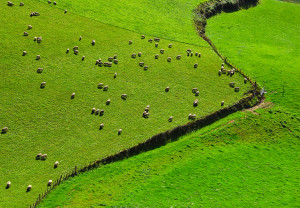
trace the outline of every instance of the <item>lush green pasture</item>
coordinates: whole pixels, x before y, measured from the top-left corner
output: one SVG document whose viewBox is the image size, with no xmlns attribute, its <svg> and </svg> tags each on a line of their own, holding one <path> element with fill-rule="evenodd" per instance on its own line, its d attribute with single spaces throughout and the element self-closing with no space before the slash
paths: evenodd
<svg viewBox="0 0 300 208">
<path fill-rule="evenodd" d="M 258 6 L 249 9 L 231 13 L 223 13 L 208 20 L 206 32 L 208 37 L 211 39 L 224 56 L 227 56 L 229 60 L 235 64 L 266 88 L 269 97 L 275 104 L 279 104 L 295 111 L 299 110 L 300 84 L 300 38 L 299 34 L 300 16 L 300 5 L 286 2 L 271 0 L 262 0 Z"/>
<path fill-rule="evenodd" d="M 191 0 L 187 1 L 177 0 L 141 0 L 135 1 L 125 0 L 116 0 L 112 1 L 100 0 L 60 0 L 56 6 L 62 9 L 68 9 L 68 11 L 99 21 L 144 34 L 162 37 L 168 39 L 199 45 L 206 46 L 205 41 L 200 38 L 196 32 L 193 20 L 194 15 L 193 10 L 202 0 Z M 38 0 L 42 2 L 48 5 L 47 0 Z"/>
<path fill-rule="evenodd" d="M 51 192 L 39 207 L 99 207 L 103 205 L 111 207 L 297 207 L 299 203 L 299 129 L 300 120 L 296 115 L 284 113 L 280 108 L 268 109 L 258 110 L 259 116 L 249 112 L 242 112 L 234 114 L 210 126 L 204 128 L 190 135 L 185 136 L 178 141 L 168 145 L 123 161 L 108 165 L 102 167 L 73 178 L 67 181 Z"/>
<path fill-rule="evenodd" d="M 62 174 L 78 166 L 119 151 L 144 141 L 155 134 L 188 122 L 188 113 L 195 113 L 198 117 L 206 115 L 220 108 L 221 101 L 225 100 L 225 106 L 239 100 L 251 85 L 243 83 L 243 77 L 237 74 L 232 77 L 226 76 L 219 77 L 217 73 L 222 62 L 210 48 L 186 44 L 162 39 L 157 49 L 153 43 L 147 43 L 149 36 L 142 40 L 140 34 L 101 23 L 69 12 L 65 15 L 63 10 L 32 0 L 27 0 L 24 7 L 17 6 L 9 7 L 3 1 L 0 6 L 1 17 L 0 62 L 0 128 L 8 126 L 9 130 L 6 134 L 0 134 L 0 184 L 4 187 L 0 189 L 0 207 L 25 207 L 35 200 L 39 193 L 43 192 L 49 179 L 55 180 Z M 110 68 L 95 66 L 95 60 L 101 58 L 104 63 L 113 54 L 118 54 L 119 63 Z M 189 48 L 202 54 L 201 58 L 187 57 L 185 51 Z M 91 115 L 91 111 L 93 107 L 105 110 L 104 116 Z M 49 155 L 46 161 L 35 160 L 35 155 L 41 152 Z M 233 80 L 242 89 L 237 93 L 227 85 Z M 150 119 L 141 118 L 146 105 L 150 105 Z M 100 82 L 110 86 L 107 92 L 96 88 Z M 146 71 L 137 65 L 141 60 L 150 68 Z M 131 53 L 143 52 L 142 57 L 131 59 Z M 162 47 L 166 54 L 160 55 L 158 61 L 154 57 Z M 200 96 L 196 98 L 192 91 L 195 86 L 200 90 Z M 34 36 L 42 36 L 43 40 L 40 44 L 33 41 Z M 75 45 L 79 46 L 79 55 L 74 55 L 72 49 Z M 29 16 L 32 11 L 40 12 L 40 16 L 34 18 Z M 195 108 L 192 104 L 195 99 L 199 99 L 199 106 Z M 8 180 L 13 184 L 8 190 L 4 188 Z M 31 192 L 26 193 L 26 188 L 30 183 L 33 187 Z M 120 99 L 123 92 L 128 95 L 127 101 Z M 54 161 L 59 161 L 60 165 L 57 169 L 53 169 Z M 45 89 L 40 89 L 41 82 L 47 82 Z M 36 73 L 39 67 L 45 70 L 40 74 Z M 107 99 L 111 99 L 111 103 L 108 107 L 105 103 Z M 104 130 L 98 130 L 101 123 L 105 125 Z M 37 54 L 41 55 L 41 60 L 34 60 Z M 182 55 L 182 60 L 175 60 L 178 54 Z M 168 93 L 164 92 L 166 86 L 171 86 Z M 75 99 L 70 99 L 73 92 L 77 93 Z M 174 116 L 173 122 L 168 122 L 169 116 Z M 196 62 L 200 65 L 196 69 L 192 68 Z M 96 40 L 96 46 L 91 45 L 92 39 Z M 123 133 L 118 136 L 119 128 L 123 129 Z M 30 30 L 26 29 L 29 24 L 34 28 Z M 28 32 L 30 36 L 23 36 L 24 31 Z M 171 57 L 172 61 L 167 63 L 167 57 Z M 70 54 L 66 53 L 66 48 L 70 48 Z M 170 43 L 174 44 L 172 48 L 167 48 Z M 117 78 L 113 78 L 114 72 L 118 74 Z M 127 44 L 129 40 L 133 41 L 132 45 Z M 24 50 L 29 54 L 22 56 Z M 85 60 L 81 61 L 81 56 L 85 56 Z"/>
</svg>

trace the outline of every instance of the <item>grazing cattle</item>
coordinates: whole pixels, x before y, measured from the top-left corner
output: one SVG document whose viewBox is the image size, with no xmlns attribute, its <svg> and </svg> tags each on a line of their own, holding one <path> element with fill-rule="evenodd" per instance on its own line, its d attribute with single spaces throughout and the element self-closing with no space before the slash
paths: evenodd
<svg viewBox="0 0 300 208">
<path fill-rule="evenodd" d="M 199 53 L 198 55 L 199 59 L 201 57 L 201 53 Z"/>
<path fill-rule="evenodd" d="M 142 52 L 139 52 L 138 55 L 140 58 L 142 56 Z"/>
<path fill-rule="evenodd" d="M 59 164 L 59 162 L 57 160 L 54 164 L 54 168 L 57 168 Z"/>
<path fill-rule="evenodd" d="M 129 41 L 129 45 L 131 45 L 133 43 L 130 39 Z"/>
<path fill-rule="evenodd" d="M 112 102 L 111 101 L 109 98 L 106 102 L 106 105 L 108 105 Z"/>
<path fill-rule="evenodd" d="M 104 85 L 103 83 L 99 83 L 98 85 L 98 89 L 102 89 Z"/>
<path fill-rule="evenodd" d="M 222 101 L 221 104 L 221 106 L 224 106 L 224 101 Z"/>
<path fill-rule="evenodd" d="M 41 43 L 42 41 L 42 37 L 37 37 L 37 43 Z"/>
<path fill-rule="evenodd" d="M 6 187 L 6 189 L 10 188 L 11 184 L 10 180 L 9 182 L 8 180 Z"/>
<path fill-rule="evenodd" d="M 235 87 L 234 90 L 235 92 L 239 92 L 240 88 L 239 87 Z"/>
<path fill-rule="evenodd" d="M 160 40 L 160 38 L 154 38 L 155 43 L 156 42 L 159 42 Z"/>
<path fill-rule="evenodd" d="M 222 72 L 220 69 L 218 72 L 219 77 L 220 75 L 221 77 Z"/>
<path fill-rule="evenodd" d="M 170 117 L 169 117 L 168 121 L 171 122 L 172 122 L 173 118 L 173 116 L 172 116 Z"/>
<path fill-rule="evenodd" d="M 196 107 L 198 106 L 198 102 L 199 102 L 197 98 L 193 103 L 193 106 Z"/>
<path fill-rule="evenodd" d="M 142 34 L 141 39 L 145 39 L 145 35 L 143 35 Z"/>
<path fill-rule="evenodd" d="M 82 59 L 80 60 L 84 61 L 85 60 L 85 56 L 82 56 Z"/>
<path fill-rule="evenodd" d="M 98 115 L 100 113 L 100 109 L 98 109 L 95 111 L 95 115 Z"/>
<path fill-rule="evenodd" d="M 143 117 L 145 118 L 149 118 L 150 113 L 146 111 L 143 112 Z"/>
<path fill-rule="evenodd" d="M 164 54 L 164 49 L 160 49 L 160 53 L 163 54 Z"/>
<path fill-rule="evenodd" d="M 67 12 L 67 9 L 65 9 L 64 14 L 68 13 Z"/>
<path fill-rule="evenodd" d="M 139 66 L 143 67 L 144 66 L 144 62 L 139 62 Z"/>
<path fill-rule="evenodd" d="M 54 0 L 53 5 L 57 5 L 56 0 L 55 2 Z"/>
<path fill-rule="evenodd" d="M 198 63 L 196 63 L 195 65 L 194 63 L 194 68 L 197 68 L 198 67 Z"/>
<path fill-rule="evenodd" d="M 24 34 L 24 36 L 28 36 L 28 32 L 24 32 L 23 36 Z"/>
<path fill-rule="evenodd" d="M 36 156 L 36 160 L 37 160 L 41 159 L 42 153 L 38 153 Z"/>
<path fill-rule="evenodd" d="M 76 55 L 78 55 L 79 51 L 77 50 L 75 50 L 74 53 Z"/>
<path fill-rule="evenodd" d="M 244 78 L 244 83 L 246 84 L 248 80 L 247 78 Z"/>
<path fill-rule="evenodd" d="M 47 154 L 43 154 L 42 156 L 41 154 L 41 160 L 46 160 L 47 158 Z"/>
<path fill-rule="evenodd" d="M 195 94 L 195 96 L 199 96 L 199 91 L 196 91 Z"/>
<path fill-rule="evenodd" d="M 75 97 L 75 93 L 72 93 L 71 95 L 71 99 L 74 99 Z"/>
<path fill-rule="evenodd" d="M 100 125 L 100 129 L 99 127 L 100 130 L 104 128 L 104 124 L 102 122 Z"/>
<path fill-rule="evenodd" d="M 144 66 L 144 69 L 145 71 L 148 70 L 148 65 Z"/>
<path fill-rule="evenodd" d="M 105 87 L 104 85 L 103 91 L 107 91 L 108 89 L 108 85 L 106 85 Z"/>
<path fill-rule="evenodd" d="M 24 6 L 24 3 L 22 2 L 20 2 L 20 6 Z"/>
<path fill-rule="evenodd" d="M 191 53 L 192 50 L 191 49 L 187 49 L 187 53 Z"/>
<path fill-rule="evenodd" d="M 23 51 L 23 56 L 27 55 L 27 52 L 25 51 Z"/>
<path fill-rule="evenodd" d="M 109 57 L 108 60 L 109 61 L 113 61 L 113 57 Z"/>
<path fill-rule="evenodd" d="M 155 47 L 158 47 L 158 43 L 155 43 Z"/>
<path fill-rule="evenodd" d="M 49 186 L 53 185 L 52 184 L 52 180 L 49 180 L 47 184 Z"/>
<path fill-rule="evenodd" d="M 115 59 L 117 59 L 117 55 L 116 54 L 112 57 Z"/>
<path fill-rule="evenodd" d="M 49 0 L 48 1 L 48 3 L 50 4 L 53 3 Z"/>
<path fill-rule="evenodd" d="M 229 86 L 233 88 L 235 86 L 235 82 L 231 82 L 230 81 Z"/>
<path fill-rule="evenodd" d="M 176 59 L 179 60 L 181 59 L 181 55 L 177 55 Z"/>
<path fill-rule="evenodd" d="M 45 88 L 46 84 L 46 82 L 42 82 L 40 86 L 40 88 L 43 88 L 41 89 Z"/>
<path fill-rule="evenodd" d="M 28 29 L 32 29 L 32 25 L 28 25 Z"/>
<path fill-rule="evenodd" d="M 171 48 L 172 48 L 172 44 L 169 44 L 168 47 Z"/>
<path fill-rule="evenodd" d="M 192 91 L 194 93 L 196 93 L 198 90 L 198 88 L 193 88 Z"/>
<path fill-rule="evenodd" d="M 158 59 L 159 55 L 157 53 L 155 56 L 155 59 Z"/>
<path fill-rule="evenodd" d="M 93 41 L 91 43 L 93 47 L 95 44 L 95 40 L 91 40 Z"/>
<path fill-rule="evenodd" d="M 195 52 L 195 56 L 198 56 L 198 52 Z"/>
<path fill-rule="evenodd" d="M 40 59 L 40 55 L 37 55 L 36 58 L 36 60 L 39 60 Z"/>
<path fill-rule="evenodd" d="M 70 51 L 69 47 L 66 51 L 66 53 L 69 53 L 69 49 Z"/>
<path fill-rule="evenodd" d="M 136 54 L 135 53 L 131 55 L 131 58 L 136 58 Z"/>
<path fill-rule="evenodd" d="M 149 39 L 148 42 L 151 43 L 154 41 L 151 39 Z"/>
<path fill-rule="evenodd" d="M 165 88 L 165 92 L 169 92 L 170 88 L 169 86 Z"/>
<path fill-rule="evenodd" d="M 28 185 L 27 189 L 27 193 L 28 192 L 32 190 L 32 185 Z"/>
<path fill-rule="evenodd" d="M 100 114 L 98 115 L 103 116 L 104 114 L 104 110 L 100 110 Z M 110 101 L 110 100 L 109 99 L 109 101 Z"/>
<path fill-rule="evenodd" d="M 115 79 L 117 77 L 117 73 L 115 71 L 114 76 Z"/>
<path fill-rule="evenodd" d="M 119 129 L 118 131 L 118 135 L 121 135 L 122 131 L 122 129 Z"/>
<path fill-rule="evenodd" d="M 90 114 L 94 114 L 96 110 L 96 108 L 92 108 L 92 113 Z"/>
<path fill-rule="evenodd" d="M 9 6 L 13 6 L 14 4 L 12 2 L 8 1 L 7 5 Z"/>
<path fill-rule="evenodd" d="M 169 62 L 171 62 L 171 57 L 168 57 L 167 60 Z"/>
</svg>

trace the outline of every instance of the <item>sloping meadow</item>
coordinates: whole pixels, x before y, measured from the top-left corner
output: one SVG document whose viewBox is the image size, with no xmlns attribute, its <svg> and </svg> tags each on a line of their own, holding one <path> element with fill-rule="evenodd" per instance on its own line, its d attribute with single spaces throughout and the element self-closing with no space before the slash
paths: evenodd
<svg viewBox="0 0 300 208">
<path fill-rule="evenodd" d="M 8 127 L 8 132 L 0 135 L 0 184 L 4 187 L 0 189 L 0 207 L 25 207 L 32 203 L 40 193 L 46 190 L 48 180 L 53 180 L 78 165 L 82 165 L 137 144 L 156 134 L 189 122 L 188 114 L 195 114 L 197 118 L 207 115 L 221 108 L 221 102 L 224 101 L 224 107 L 237 101 L 250 89 L 250 84 L 245 84 L 242 76 L 236 73 L 232 76 L 218 75 L 222 62 L 208 46 L 195 46 L 162 39 L 158 42 L 153 41 L 155 37 L 146 36 L 145 40 L 138 34 L 97 22 L 33 0 L 27 0 L 24 6 L 9 6 L 2 2 L 0 8 L 1 13 L 0 66 L 0 127 Z M 118 64 L 112 63 L 110 68 L 103 65 L 113 55 L 117 55 Z M 103 116 L 92 114 L 92 108 L 104 110 Z M 47 160 L 35 160 L 38 153 L 47 154 Z M 232 81 L 240 90 L 236 92 L 228 85 Z M 149 104 L 149 118 L 144 118 L 143 113 Z M 99 83 L 108 86 L 108 91 L 98 88 Z M 34 42 L 34 37 L 42 37 L 41 43 Z M 73 46 L 78 46 L 78 55 L 74 55 Z M 198 88 L 199 96 L 192 92 L 192 88 Z M 5 189 L 7 181 L 11 181 L 11 188 Z M 187 56 L 187 49 L 191 49 L 193 56 Z M 26 192 L 27 185 L 32 185 L 31 192 Z M 31 12 L 38 12 L 39 16 L 30 16 Z M 194 107 L 193 102 L 198 98 L 198 106 Z M 148 69 L 138 66 L 141 61 Z M 121 94 L 127 94 L 126 100 L 121 98 Z M 95 64 L 101 58 L 102 66 Z M 54 168 L 55 161 L 59 162 L 58 168 Z M 195 56 L 196 52 L 201 53 L 201 57 Z M 136 52 L 136 59 L 130 56 Z M 175 59 L 181 54 L 181 60 Z M 103 129 L 98 129 L 103 122 Z M 32 29 L 28 29 L 28 25 L 32 25 Z M 167 121 L 173 116 L 172 122 Z M 164 48 L 164 54 L 159 53 Z M 169 86 L 169 92 L 164 90 Z M 170 56 L 171 62 L 166 61 Z M 45 82 L 43 89 L 40 85 Z M 123 133 L 118 134 L 121 128 Z M 141 52 L 141 58 L 137 55 Z M 158 53 L 158 59 L 154 58 Z M 153 39 L 152 43 L 147 41 Z M 73 92 L 75 96 L 71 99 Z"/>
</svg>

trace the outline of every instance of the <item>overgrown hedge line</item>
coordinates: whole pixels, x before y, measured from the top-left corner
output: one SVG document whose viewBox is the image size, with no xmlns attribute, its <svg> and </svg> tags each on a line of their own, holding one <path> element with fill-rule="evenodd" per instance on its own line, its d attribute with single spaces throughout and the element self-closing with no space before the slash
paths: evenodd
<svg viewBox="0 0 300 208">
<path fill-rule="evenodd" d="M 252 89 L 248 92 L 247 96 L 241 99 L 232 105 L 223 108 L 211 114 L 198 119 L 187 124 L 175 127 L 175 128 L 153 136 L 144 142 L 125 150 L 121 151 L 120 152 L 92 162 L 91 163 L 78 168 L 76 165 L 73 170 L 68 173 L 61 175 L 44 193 L 40 194 L 35 203 L 29 206 L 31 208 L 35 208 L 46 196 L 54 188 L 64 181 L 81 173 L 91 170 L 100 166 L 125 159 L 139 154 L 165 145 L 170 142 L 178 140 L 182 136 L 211 124 L 235 112 L 252 107 L 260 102 L 262 98 L 259 93 L 261 88 L 248 76 L 241 70 L 229 62 L 227 58 L 220 53 L 212 42 L 205 34 L 206 19 L 223 11 L 228 12 L 236 11 L 242 8 L 246 8 L 254 6 L 258 3 L 258 0 L 210 0 L 212 1 L 207 1 L 199 5 L 195 10 L 196 15 L 194 21 L 198 32 L 201 37 L 209 43 L 214 50 L 224 61 L 230 67 L 234 68 L 249 80 L 252 85 Z"/>
</svg>

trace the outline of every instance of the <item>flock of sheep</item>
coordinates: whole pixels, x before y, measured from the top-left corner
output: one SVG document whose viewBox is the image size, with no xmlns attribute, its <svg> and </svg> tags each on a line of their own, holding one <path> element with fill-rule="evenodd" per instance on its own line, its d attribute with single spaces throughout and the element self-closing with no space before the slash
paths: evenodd
<svg viewBox="0 0 300 208">
<path fill-rule="evenodd" d="M 108 61 L 102 62 L 102 60 L 98 58 L 95 62 L 95 65 L 107 67 L 111 67 L 115 64 L 118 64 L 119 62 L 116 55 L 107 58 Z M 229 76 L 233 76 L 235 72 L 234 68 L 230 70 L 226 70 L 223 63 L 220 70 L 218 72 L 219 76 L 225 74 Z M 193 53 L 191 49 L 187 49 L 187 56 L 200 58 L 202 54 L 197 52 Z M 142 113 L 142 117 L 149 118 L 150 114 L 150 107 L 148 104 Z M 104 116 L 104 110 L 100 109 L 92 108 L 92 114 L 97 115 Z M 36 160 L 47 160 L 47 154 L 40 153 L 36 155 Z M 103 89 L 103 91 L 108 91 L 108 85 L 104 85 L 103 83 L 98 83 L 98 89 Z M 160 38 L 148 39 L 149 43 L 155 42 L 155 46 L 157 49 Z M 234 88 L 234 91 L 238 92 L 240 87 L 236 87 L 234 82 L 230 82 L 229 86 Z M 131 58 L 135 59 L 137 56 L 140 57 L 142 56 L 142 52 L 141 52 L 131 54 Z M 74 45 L 73 50 L 75 55 L 79 55 L 79 47 Z M 144 68 L 144 70 L 148 70 L 148 66 L 143 62 L 139 62 L 139 66 Z M 192 91 L 196 97 L 199 96 L 199 91 L 197 88 L 193 88 Z M 34 37 L 34 41 L 38 43 L 42 43 L 42 37 Z M 189 114 L 188 119 L 192 120 L 196 119 L 196 114 Z M 4 134 L 8 132 L 8 127 L 3 127 L 1 133 Z M 31 12 L 29 17 L 41 15 L 37 12 Z M 199 100 L 195 99 L 193 103 L 194 108 L 198 106 Z M 39 87 L 42 89 L 46 87 L 46 82 L 42 82 Z M 122 94 L 121 99 L 125 100 L 128 98 L 127 94 Z M 43 73 L 43 68 L 38 68 L 36 73 Z M 166 94 L 170 91 L 170 88 L 168 85 L 165 89 Z M 10 188 L 12 182 L 8 181 L 6 188 Z M 54 165 L 54 169 L 58 167 L 59 163 L 57 160 Z M 90 45 L 94 46 L 97 42 L 94 40 L 92 40 Z M 173 116 L 170 116 L 168 120 L 169 122 L 173 122 Z M 27 191 L 32 190 L 32 186 L 28 184 Z M 71 93 L 71 99 L 75 99 L 75 93 Z M 109 98 L 106 102 L 106 105 L 110 105 L 111 101 Z M 53 180 L 49 180 L 47 184 L 49 186 L 51 186 Z M 35 60 L 40 60 L 42 56 L 37 55 Z M 173 58 L 168 57 L 166 62 L 171 62 Z M 99 129 L 101 130 L 104 128 L 104 124 L 102 122 Z M 8 6 L 13 6 L 14 4 L 12 2 L 8 1 Z M 160 54 L 164 54 L 165 50 L 160 48 Z M 29 36 L 28 32 L 24 31 L 23 36 Z M 159 59 L 159 54 L 155 54 L 154 57 L 155 59 Z M 181 55 L 177 55 L 176 58 L 177 60 L 181 60 Z M 118 129 L 118 135 L 122 134 L 122 129 Z M 33 28 L 31 24 L 26 27 L 30 30 Z M 27 56 L 27 51 L 23 51 L 23 56 Z M 198 68 L 198 63 L 194 63 L 194 68 Z M 146 39 L 145 35 L 141 35 L 141 39 Z M 133 40 L 129 40 L 129 45 L 133 44 Z M 168 44 L 168 48 L 172 48 L 172 44 Z M 70 51 L 69 47 L 66 51 L 67 55 Z M 82 56 L 81 60 L 83 61 L 85 60 L 85 56 Z M 117 78 L 117 73 L 114 73 L 114 78 Z M 222 101 L 220 106 L 224 106 L 224 101 Z M 79 41 L 81 41 L 83 37 L 79 36 Z M 25 6 L 21 1 L 20 6 Z M 48 0 L 48 3 L 51 4 L 52 2 Z M 56 5 L 55 0 L 52 4 Z M 245 77 L 244 84 L 247 80 Z M 66 9 L 63 13 L 67 13 Z"/>
</svg>

